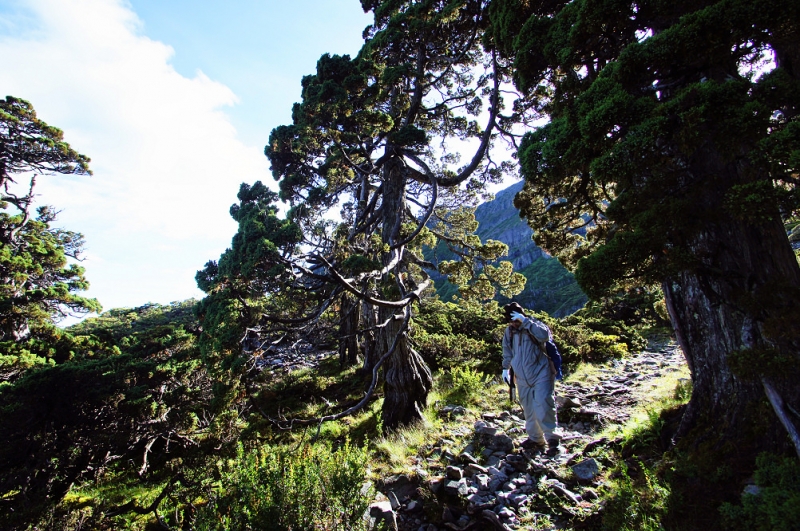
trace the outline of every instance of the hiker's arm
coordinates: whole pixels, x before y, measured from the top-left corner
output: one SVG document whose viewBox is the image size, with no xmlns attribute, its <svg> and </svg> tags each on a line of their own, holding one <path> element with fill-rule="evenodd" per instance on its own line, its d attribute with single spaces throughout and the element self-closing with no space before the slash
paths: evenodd
<svg viewBox="0 0 800 531">
<path fill-rule="evenodd" d="M 525 317 L 522 321 L 521 327 L 529 332 L 538 342 L 546 342 L 550 337 L 550 330 L 546 325 L 537 319 L 528 317 Z"/>
</svg>

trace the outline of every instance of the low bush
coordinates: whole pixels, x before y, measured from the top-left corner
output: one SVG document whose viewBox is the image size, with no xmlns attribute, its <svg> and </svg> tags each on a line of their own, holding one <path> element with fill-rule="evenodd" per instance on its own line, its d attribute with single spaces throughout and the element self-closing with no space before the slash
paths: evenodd
<svg viewBox="0 0 800 531">
<path fill-rule="evenodd" d="M 308 531 L 317 530 L 355 530 L 366 529 L 368 523 L 362 518 L 372 497 L 369 488 L 365 488 L 368 454 L 365 448 L 354 447 L 348 443 L 335 450 L 324 444 L 306 445 L 296 451 L 283 447 L 266 447 L 246 451 L 240 443 L 236 458 L 220 464 L 216 489 L 208 502 L 198 510 L 194 528 L 199 531 L 212 530 L 244 530 L 248 529 Z"/>
<path fill-rule="evenodd" d="M 654 531 L 663 529 L 661 522 L 667 510 L 667 504 L 670 492 L 666 485 L 659 480 L 655 473 L 639 462 L 641 473 L 632 478 L 625 461 L 620 461 L 613 480 L 608 484 L 609 494 L 603 515 L 602 526 L 604 530 L 613 531 Z"/>
<path fill-rule="evenodd" d="M 448 403 L 465 406 L 470 405 L 477 402 L 480 392 L 486 385 L 488 378 L 485 374 L 468 366 L 462 367 L 456 365 L 449 374 L 450 386 L 445 398 Z"/>
<path fill-rule="evenodd" d="M 749 530 L 756 531 L 800 529 L 800 465 L 795 457 L 784 458 L 771 454 L 766 453 L 759 455 L 756 461 L 755 481 L 760 490 L 756 493 L 743 494 L 741 506 L 725 502 L 720 509 L 724 525 L 730 530 Z"/>
</svg>

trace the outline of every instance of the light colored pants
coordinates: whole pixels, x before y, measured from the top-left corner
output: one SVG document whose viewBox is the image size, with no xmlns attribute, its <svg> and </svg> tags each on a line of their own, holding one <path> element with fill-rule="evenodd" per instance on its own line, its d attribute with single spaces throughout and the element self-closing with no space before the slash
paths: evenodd
<svg viewBox="0 0 800 531">
<path fill-rule="evenodd" d="M 549 440 L 560 438 L 553 433 L 557 425 L 556 414 L 556 408 L 554 398 L 554 378 L 541 378 L 530 387 L 522 378 L 516 380 L 518 396 L 524 412 L 526 423 L 526 431 L 530 440 L 542 444 Z"/>
</svg>

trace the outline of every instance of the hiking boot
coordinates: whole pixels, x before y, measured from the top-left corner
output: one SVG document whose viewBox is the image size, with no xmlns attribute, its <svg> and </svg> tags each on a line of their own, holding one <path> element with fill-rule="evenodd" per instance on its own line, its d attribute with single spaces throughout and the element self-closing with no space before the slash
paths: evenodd
<svg viewBox="0 0 800 531">
<path fill-rule="evenodd" d="M 543 442 L 539 443 L 534 441 L 530 439 L 527 439 L 519 445 L 525 450 L 535 450 L 544 451 L 545 447 L 545 443 Z"/>
<path fill-rule="evenodd" d="M 560 439 L 554 439 L 547 440 L 547 446 L 546 455 L 553 457 L 559 454 L 561 450 L 560 445 Z"/>
</svg>

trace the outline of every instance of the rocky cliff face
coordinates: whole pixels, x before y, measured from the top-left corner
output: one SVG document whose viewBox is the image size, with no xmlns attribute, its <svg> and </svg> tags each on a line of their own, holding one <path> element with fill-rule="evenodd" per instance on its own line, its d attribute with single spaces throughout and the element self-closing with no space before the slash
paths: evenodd
<svg viewBox="0 0 800 531">
<path fill-rule="evenodd" d="M 509 255 L 502 260 L 511 261 L 515 271 L 522 273 L 527 279 L 525 290 L 514 298 L 524 307 L 547 312 L 551 315 L 560 317 L 571 314 L 581 308 L 587 300 L 571 274 L 557 261 L 536 245 L 532 239 L 533 231 L 520 216 L 513 204 L 514 197 L 522 189 L 523 183 L 520 181 L 497 193 L 494 200 L 480 205 L 476 211 L 476 219 L 479 224 L 477 232 L 483 241 L 490 239 L 501 241 L 509 246 Z M 433 275 L 440 296 L 448 301 L 456 289 L 441 277 Z M 499 296 L 497 301 L 504 303 L 509 300 Z M 453 259 L 439 254 L 439 259 Z"/>
<path fill-rule="evenodd" d="M 477 209 L 475 215 L 479 225 L 477 232 L 483 241 L 490 239 L 499 240 L 509 246 L 509 254 L 506 260 L 511 261 L 516 271 L 520 271 L 539 259 L 547 259 L 551 258 L 532 241 L 533 231 L 524 220 L 519 217 L 519 213 L 513 204 L 514 197 L 522 188 L 524 182 L 521 181 L 496 194 L 494 200 L 480 205 Z"/>
</svg>

